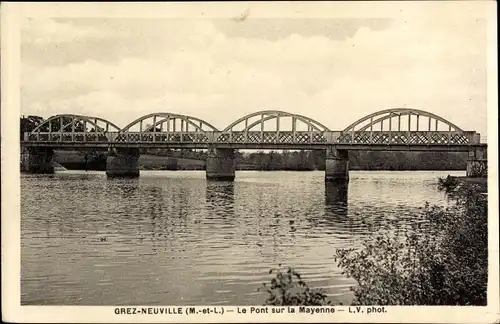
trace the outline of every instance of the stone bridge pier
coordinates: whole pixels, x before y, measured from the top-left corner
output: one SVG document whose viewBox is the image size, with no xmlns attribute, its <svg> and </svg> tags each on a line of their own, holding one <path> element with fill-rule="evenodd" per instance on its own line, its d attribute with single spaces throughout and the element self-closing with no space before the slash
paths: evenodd
<svg viewBox="0 0 500 324">
<path fill-rule="evenodd" d="M 235 177 L 235 170 L 234 149 L 223 149 L 212 146 L 208 148 L 206 164 L 206 176 L 207 180 L 224 181 L 234 181 Z"/>
<path fill-rule="evenodd" d="M 488 172 L 487 163 L 487 147 L 475 147 L 469 151 L 467 163 L 467 167 L 466 176 L 469 177 L 487 177 L 487 170 Z"/>
<path fill-rule="evenodd" d="M 130 178 L 139 177 L 139 160 L 140 152 L 138 148 L 109 148 L 106 163 L 106 175 L 109 177 L 126 177 Z"/>
<path fill-rule="evenodd" d="M 21 156 L 21 171 L 28 173 L 35 174 L 53 174 L 54 172 L 53 162 L 54 152 L 52 148 L 38 147 L 39 148 L 30 147 L 28 148 L 23 148 Z"/>
<path fill-rule="evenodd" d="M 325 182 L 329 182 L 336 183 L 340 184 L 349 182 L 349 169 L 348 150 L 338 150 L 332 146 L 328 146 L 326 150 L 325 173 Z"/>
</svg>

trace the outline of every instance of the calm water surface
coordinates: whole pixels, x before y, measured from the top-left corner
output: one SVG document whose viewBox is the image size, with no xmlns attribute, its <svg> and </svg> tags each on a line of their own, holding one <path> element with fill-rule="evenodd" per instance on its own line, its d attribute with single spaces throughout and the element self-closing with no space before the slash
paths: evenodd
<svg viewBox="0 0 500 324">
<path fill-rule="evenodd" d="M 333 258 L 336 248 L 357 247 L 372 232 L 386 228 L 408 226 L 427 201 L 436 204 L 446 204 L 446 197 L 437 190 L 437 177 L 449 174 L 462 175 L 466 172 L 350 172 L 351 178 L 347 191 L 339 187 L 324 184 L 324 172 L 237 172 L 236 182 L 206 182 L 204 172 L 141 171 L 140 179 L 107 179 L 103 172 L 61 172 L 52 176 L 22 175 L 21 297 L 23 305 L 195 305 L 206 304 L 239 305 L 262 304 L 267 296 L 256 289 L 272 278 L 268 271 L 279 264 L 295 266 L 311 286 L 325 289 L 334 303 L 349 303 L 352 297 L 348 289 L 355 281 L 343 277 Z"/>
</svg>

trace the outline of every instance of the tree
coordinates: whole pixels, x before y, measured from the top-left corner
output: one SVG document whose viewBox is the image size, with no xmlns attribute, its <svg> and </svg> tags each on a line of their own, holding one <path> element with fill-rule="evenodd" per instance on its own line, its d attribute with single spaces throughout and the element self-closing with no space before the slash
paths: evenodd
<svg viewBox="0 0 500 324">
<path fill-rule="evenodd" d="M 24 138 L 24 133 L 26 132 L 30 132 L 32 131 L 42 123 L 43 123 L 44 119 L 43 117 L 30 115 L 28 116 L 22 116 L 20 119 L 20 139 L 23 140 Z"/>
<path fill-rule="evenodd" d="M 49 126 L 51 132 L 59 132 L 62 124 L 64 128 L 62 132 L 70 132 L 74 129 L 75 132 L 84 132 L 84 125 L 83 121 L 79 120 L 75 121 L 74 127 L 72 126 L 73 118 L 68 116 L 63 116 L 59 118 L 53 120 L 49 122 L 47 122 L 40 117 L 34 116 L 28 116 L 28 118 L 35 117 L 34 119 L 37 123 L 36 126 L 41 125 L 40 130 L 42 132 L 49 132 Z M 35 127 L 34 127 L 28 131 L 32 131 Z M 62 123 L 60 122 L 62 117 Z M 29 124 L 29 121 L 25 122 Z"/>
</svg>

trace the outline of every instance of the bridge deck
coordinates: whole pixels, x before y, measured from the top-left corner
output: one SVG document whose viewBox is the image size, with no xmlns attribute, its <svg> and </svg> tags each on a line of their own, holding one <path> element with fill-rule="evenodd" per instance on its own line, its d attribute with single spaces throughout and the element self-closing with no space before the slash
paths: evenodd
<svg viewBox="0 0 500 324">
<path fill-rule="evenodd" d="M 370 145 L 362 144 L 327 144 L 323 143 L 311 144 L 275 144 L 271 143 L 263 144 L 242 144 L 220 143 L 214 145 L 219 148 L 242 149 L 271 150 L 323 150 L 329 147 L 346 150 L 383 151 L 433 151 L 456 152 L 466 152 L 476 147 L 486 147 L 486 144 L 454 145 L 444 145 L 440 144 L 428 145 L 412 145 L 396 144 L 390 145 L 374 144 Z M 26 147 L 50 147 L 56 149 L 65 149 L 69 150 L 82 149 L 89 149 L 106 150 L 111 147 L 120 148 L 144 148 L 142 149 L 155 148 L 186 149 L 206 149 L 215 144 L 177 143 L 146 142 L 126 143 L 104 142 L 80 142 L 76 143 L 43 141 L 37 142 L 28 141 L 20 143 Z"/>
<path fill-rule="evenodd" d="M 472 146 L 480 145 L 477 133 L 473 132 L 461 132 L 451 131 L 447 132 L 427 131 L 398 132 L 394 131 L 355 131 L 351 132 L 329 131 L 322 132 L 312 131 L 277 131 L 237 132 L 232 131 L 228 132 L 125 132 L 48 132 L 26 133 L 25 140 L 21 142 L 23 146 L 36 147 L 48 147 L 73 149 L 78 148 L 106 148 L 110 147 L 135 148 L 151 148 L 204 149 L 214 145 L 221 148 L 246 149 L 307 149 L 318 150 L 333 146 L 339 149 L 356 150 L 379 150 L 448 151 L 467 151 Z"/>
</svg>

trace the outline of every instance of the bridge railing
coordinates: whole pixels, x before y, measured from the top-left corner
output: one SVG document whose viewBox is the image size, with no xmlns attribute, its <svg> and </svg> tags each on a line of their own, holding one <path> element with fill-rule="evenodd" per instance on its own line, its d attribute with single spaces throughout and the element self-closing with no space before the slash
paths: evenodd
<svg viewBox="0 0 500 324">
<path fill-rule="evenodd" d="M 216 138 L 215 143 L 234 143 L 257 144 L 304 144 L 327 143 L 328 139 L 325 132 L 311 131 L 294 131 L 296 132 L 288 131 L 234 131 L 222 133 Z"/>
<path fill-rule="evenodd" d="M 479 144 L 479 135 L 475 132 L 434 131 L 356 131 L 343 133 L 336 141 L 339 144 L 352 144 L 350 145 L 363 144 L 368 145 L 373 144 L 398 145 L 402 144 L 409 145 L 458 145 Z"/>
<path fill-rule="evenodd" d="M 312 131 L 236 131 L 232 132 L 97 132 L 46 132 L 24 133 L 24 141 L 46 142 L 81 143 L 87 142 L 128 143 L 162 143 L 191 144 L 277 144 L 335 144 L 360 145 L 467 145 L 480 143 L 480 135 L 475 132 L 417 131 L 408 132 L 390 131 L 364 131 L 344 132 L 328 131 L 324 132 Z"/>
<path fill-rule="evenodd" d="M 77 143 L 82 142 L 112 142 L 114 138 L 119 132 L 39 132 L 33 133 L 25 132 L 24 137 L 25 141 L 53 142 L 62 142 L 69 143 L 73 142 Z"/>
<path fill-rule="evenodd" d="M 276 144 L 301 144 L 324 143 L 328 142 L 327 136 L 322 132 L 308 131 L 301 131 L 293 132 L 287 131 L 283 132 L 271 131 L 235 131 L 233 132 L 168 132 L 127 132 L 120 134 L 116 137 L 116 142 L 134 143 L 147 142 L 184 143 L 199 143 L 248 144 L 265 144 L 269 143 Z"/>
<path fill-rule="evenodd" d="M 151 142 L 180 143 L 206 143 L 210 142 L 212 137 L 210 132 L 142 132 L 125 132 L 117 135 L 114 142 L 121 143 L 132 143 Z"/>
</svg>

